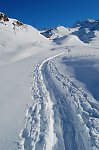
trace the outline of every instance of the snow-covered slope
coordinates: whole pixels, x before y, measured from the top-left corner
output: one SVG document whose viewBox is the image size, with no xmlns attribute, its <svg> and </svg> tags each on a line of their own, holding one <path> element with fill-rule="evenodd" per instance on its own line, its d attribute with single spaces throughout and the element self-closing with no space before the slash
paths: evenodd
<svg viewBox="0 0 99 150">
<path fill-rule="evenodd" d="M 38 30 L 28 25 L 26 25 L 14 19 L 10 19 L 9 17 L 9 21 L 5 21 L 1 19 L 0 22 L 0 52 L 1 50 L 0 57 L 0 65 L 6 63 L 8 63 L 14 61 L 20 60 L 30 56 L 38 51 L 35 50 L 31 50 L 31 47 L 33 47 L 37 45 L 48 45 L 49 41 L 43 36 L 42 36 Z"/>
<path fill-rule="evenodd" d="M 59 26 L 55 28 L 41 32 L 34 28 L 28 25 L 26 25 L 14 19 L 9 18 L 1 12 L 0 15 L 0 121 L 0 150 L 99 150 L 99 79 L 99 35 L 98 20 L 90 20 L 78 22 L 71 28 L 66 28 L 62 26 Z"/>
<path fill-rule="evenodd" d="M 57 38 L 52 41 L 58 45 L 67 46 L 73 46 L 77 45 L 75 46 L 80 45 L 84 45 L 84 43 L 75 35 L 67 35 L 59 38 Z"/>
</svg>

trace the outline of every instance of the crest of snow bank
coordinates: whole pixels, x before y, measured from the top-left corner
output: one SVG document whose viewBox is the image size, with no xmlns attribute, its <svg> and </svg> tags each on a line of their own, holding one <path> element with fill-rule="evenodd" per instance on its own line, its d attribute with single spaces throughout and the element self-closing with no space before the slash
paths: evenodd
<svg viewBox="0 0 99 150">
<path fill-rule="evenodd" d="M 60 38 L 58 38 L 53 41 L 59 45 L 60 45 L 63 44 L 61 45 L 72 46 L 76 46 L 74 45 L 78 46 L 77 45 L 81 46 L 82 45 L 86 45 L 75 35 L 67 35 L 69 36 L 65 36 Z"/>
</svg>

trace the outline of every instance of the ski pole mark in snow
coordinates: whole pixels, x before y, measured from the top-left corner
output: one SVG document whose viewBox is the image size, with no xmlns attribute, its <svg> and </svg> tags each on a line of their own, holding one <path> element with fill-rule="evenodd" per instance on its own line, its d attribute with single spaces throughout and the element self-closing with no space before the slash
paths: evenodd
<svg viewBox="0 0 99 150">
<path fill-rule="evenodd" d="M 26 114 L 26 119 L 25 128 L 21 131 L 20 138 L 18 145 L 18 149 L 23 150 L 36 150 L 34 149 L 41 150 L 52 150 L 57 141 L 56 134 L 55 136 L 54 129 L 54 116 L 53 105 L 54 105 L 47 90 L 46 85 L 45 87 L 42 71 L 42 69 L 45 63 L 54 58 L 60 56 L 58 55 L 62 55 L 62 53 L 57 55 L 56 55 L 45 60 L 39 65 L 35 68 L 33 78 L 33 85 L 31 89 L 32 94 L 33 102 L 32 106 L 29 107 Z"/>
</svg>

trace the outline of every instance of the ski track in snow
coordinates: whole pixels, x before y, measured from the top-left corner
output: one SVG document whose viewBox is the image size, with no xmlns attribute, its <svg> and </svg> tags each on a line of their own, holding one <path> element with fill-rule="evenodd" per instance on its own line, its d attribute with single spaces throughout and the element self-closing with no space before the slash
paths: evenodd
<svg viewBox="0 0 99 150">
<path fill-rule="evenodd" d="M 46 150 L 52 150 L 53 146 L 56 144 L 57 140 L 56 136 L 54 132 L 54 118 L 53 105 L 54 105 L 51 99 L 50 98 L 49 92 L 48 92 L 44 83 L 42 72 L 42 68 L 45 63 L 51 59 L 57 57 L 63 53 L 56 55 L 45 60 L 39 65 L 35 68 L 33 78 L 33 85 L 31 89 L 32 94 L 33 102 L 32 106 L 29 107 L 26 114 L 26 119 L 25 128 L 21 131 L 20 135 L 20 139 L 18 143 L 17 142 L 18 148 L 18 149 L 25 150 Z"/>
<path fill-rule="evenodd" d="M 95 122 L 98 122 L 97 119 L 99 116 L 99 114 L 96 106 L 91 103 L 90 99 L 91 97 L 83 91 L 76 86 L 72 81 L 65 76 L 60 73 L 54 63 L 53 59 L 63 54 L 63 53 L 56 55 L 45 60 L 39 65 L 35 68 L 33 76 L 33 85 L 31 89 L 32 96 L 33 100 L 33 104 L 28 109 L 26 115 L 26 120 L 25 127 L 22 131 L 20 135 L 20 140 L 18 144 L 18 149 L 23 150 L 98 150 L 99 147 L 96 134 L 98 131 L 98 125 L 95 124 Z M 58 85 L 62 88 L 62 92 L 58 89 Z M 55 86 L 55 80 L 57 84 Z M 53 96 L 55 100 L 54 102 L 53 100 Z"/>
</svg>

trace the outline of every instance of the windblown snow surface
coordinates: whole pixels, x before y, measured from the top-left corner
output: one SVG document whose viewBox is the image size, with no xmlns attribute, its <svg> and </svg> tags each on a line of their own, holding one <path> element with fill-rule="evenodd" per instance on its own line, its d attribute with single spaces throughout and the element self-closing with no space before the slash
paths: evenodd
<svg viewBox="0 0 99 150">
<path fill-rule="evenodd" d="M 94 31 L 94 35 L 90 38 L 86 35 L 88 43 L 83 42 L 80 28 L 78 24 L 72 28 L 58 27 L 49 31 L 44 31 L 42 36 L 39 31 L 29 25 L 16 26 L 12 24 L 17 20 L 9 19 L 9 22 L 0 21 L 0 150 L 99 150 L 99 50 L 98 37 L 99 33 L 98 29 L 93 31 L 87 27 L 83 25 L 84 29 L 88 30 L 89 34 Z M 94 20 L 87 20 L 93 25 Z M 44 37 L 47 33 L 48 38 Z M 50 31 L 50 38 L 48 35 Z"/>
</svg>

